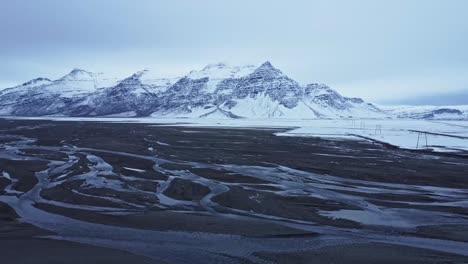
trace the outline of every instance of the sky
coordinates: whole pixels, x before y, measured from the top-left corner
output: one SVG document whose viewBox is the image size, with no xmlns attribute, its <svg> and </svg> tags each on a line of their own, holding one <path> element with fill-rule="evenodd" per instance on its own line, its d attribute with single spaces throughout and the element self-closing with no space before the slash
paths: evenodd
<svg viewBox="0 0 468 264">
<path fill-rule="evenodd" d="M 468 104 L 468 96 L 459 97 L 468 93 L 468 1 L 461 0 L 284 0 L 238 0 L 234 1 L 206 0 L 35 0 L 0 0 L 0 82 L 2 88 L 13 86 L 37 77 L 59 78 L 74 68 L 81 68 L 89 71 L 117 73 L 124 77 L 147 67 L 162 77 L 174 77 L 183 75 L 193 69 L 201 69 L 207 64 L 221 62 L 232 64 L 260 64 L 267 60 L 286 74 L 301 83 L 325 83 L 346 96 L 361 97 L 372 102 L 395 104 Z"/>
</svg>

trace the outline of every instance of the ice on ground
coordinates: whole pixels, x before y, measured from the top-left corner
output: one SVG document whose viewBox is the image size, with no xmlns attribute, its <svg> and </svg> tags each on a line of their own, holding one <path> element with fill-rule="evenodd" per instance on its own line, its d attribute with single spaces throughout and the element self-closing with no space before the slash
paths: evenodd
<svg viewBox="0 0 468 264">
<path fill-rule="evenodd" d="M 198 127 L 217 127 L 256 128 L 282 128 L 291 130 L 285 132 L 277 133 L 278 136 L 308 136 L 328 138 L 360 139 L 365 138 L 409 149 L 424 149 L 429 148 L 433 150 L 442 152 L 463 150 L 468 151 L 468 121 L 442 121 L 399 119 L 268 119 L 231 119 L 185 118 L 157 118 L 153 117 L 137 118 L 102 118 L 50 117 L 5 117 L 7 118 L 23 120 L 25 119 L 40 120 L 108 122 L 121 123 L 140 123 L 171 126 Z M 421 133 L 427 132 L 432 134 Z"/>
<path fill-rule="evenodd" d="M 7 178 L 5 179 L 11 180 L 11 178 L 8 172 L 3 171 L 2 173 L 2 177 Z"/>
<path fill-rule="evenodd" d="M 169 144 L 163 142 L 157 141 L 155 142 L 159 145 L 165 146 L 169 146 Z"/>
<path fill-rule="evenodd" d="M 146 171 L 145 170 L 133 168 L 127 167 L 123 167 L 123 168 L 131 171 L 140 172 L 142 173 Z"/>
<path fill-rule="evenodd" d="M 276 134 L 280 136 L 311 136 L 327 138 L 341 137 L 345 136 L 373 140 L 385 143 L 407 149 L 431 149 L 434 151 L 448 152 L 453 151 L 468 150 L 468 121 L 466 123 L 467 127 L 458 124 L 462 122 L 446 122 L 442 123 L 438 122 L 409 120 L 327 120 L 319 123 L 311 123 L 296 129 L 281 133 Z"/>
</svg>

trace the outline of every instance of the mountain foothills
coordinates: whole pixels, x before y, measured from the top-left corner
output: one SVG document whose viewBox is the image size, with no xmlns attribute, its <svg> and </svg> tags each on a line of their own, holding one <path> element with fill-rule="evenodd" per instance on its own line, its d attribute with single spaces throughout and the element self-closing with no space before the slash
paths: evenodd
<svg viewBox="0 0 468 264">
<path fill-rule="evenodd" d="M 404 105 L 390 106 L 382 105 L 378 107 L 398 118 L 409 119 L 418 119 L 441 120 L 468 120 L 468 105 L 446 106 L 420 105 Z"/>
<path fill-rule="evenodd" d="M 317 83 L 302 85 L 287 76 L 268 62 L 258 67 L 249 65 L 241 67 L 222 64 L 211 64 L 199 71 L 193 71 L 184 77 L 169 79 L 152 78 L 147 70 L 138 72 L 122 80 L 107 77 L 101 73 L 94 73 L 78 69 L 74 69 L 68 74 L 57 80 L 38 78 L 17 86 L 0 91 L 0 115 L 25 116 L 42 116 L 46 115 L 88 117 L 98 116 L 133 117 L 210 118 L 292 118 L 296 119 L 335 118 L 388 118 L 399 116 L 391 111 L 384 110 L 359 98 L 344 97 L 326 85 Z M 467 118 L 466 112 L 447 110 L 448 115 L 455 119 Z M 425 115 L 405 116 L 412 118 L 431 118 L 430 113 Z"/>
</svg>

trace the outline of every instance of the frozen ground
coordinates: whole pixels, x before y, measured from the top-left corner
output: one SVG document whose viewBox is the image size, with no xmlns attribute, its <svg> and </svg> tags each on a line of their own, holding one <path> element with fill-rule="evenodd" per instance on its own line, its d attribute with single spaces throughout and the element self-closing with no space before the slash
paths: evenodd
<svg viewBox="0 0 468 264">
<path fill-rule="evenodd" d="M 468 121 L 439 121 L 394 119 L 342 119 L 338 120 L 310 119 L 297 120 L 293 119 L 207 119 L 200 118 L 190 119 L 125 118 L 82 118 L 60 117 L 41 117 L 25 118 L 11 117 L 15 119 L 41 119 L 61 121 L 99 121 L 123 123 L 154 123 L 159 125 L 207 127 L 231 127 L 276 128 L 280 127 L 291 128 L 291 130 L 276 134 L 280 136 L 307 136 L 329 138 L 365 139 L 381 142 L 407 149 L 428 149 L 441 152 L 468 151 Z"/>
</svg>

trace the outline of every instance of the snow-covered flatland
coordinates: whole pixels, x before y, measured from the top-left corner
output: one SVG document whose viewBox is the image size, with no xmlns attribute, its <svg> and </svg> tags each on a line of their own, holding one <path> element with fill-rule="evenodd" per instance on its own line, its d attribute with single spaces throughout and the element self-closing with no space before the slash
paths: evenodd
<svg viewBox="0 0 468 264">
<path fill-rule="evenodd" d="M 341 137 L 346 136 L 352 138 L 366 138 L 386 143 L 403 148 L 410 149 L 425 149 L 429 148 L 435 151 L 451 151 L 468 150 L 468 122 L 464 121 L 447 121 L 443 122 L 419 120 L 324 120 L 317 122 L 309 122 L 304 124 L 299 128 L 277 134 L 284 136 L 315 136 L 328 138 L 333 137 Z"/>
<path fill-rule="evenodd" d="M 393 119 L 336 119 L 332 120 L 318 119 L 301 120 L 295 119 L 229 119 L 195 118 L 191 119 L 181 118 L 118 118 L 87 118 L 65 117 L 6 117 L 13 119 L 24 119 L 64 121 L 83 121 L 129 123 L 141 123 L 176 126 L 217 127 L 262 128 L 290 128 L 290 130 L 276 134 L 280 136 L 290 136 L 334 138 L 360 139 L 365 138 L 386 143 L 403 148 L 412 149 L 422 149 L 429 148 L 435 151 L 449 151 L 468 150 L 468 121 L 437 121 Z M 420 131 L 429 133 L 419 133 L 414 131 Z"/>
</svg>

